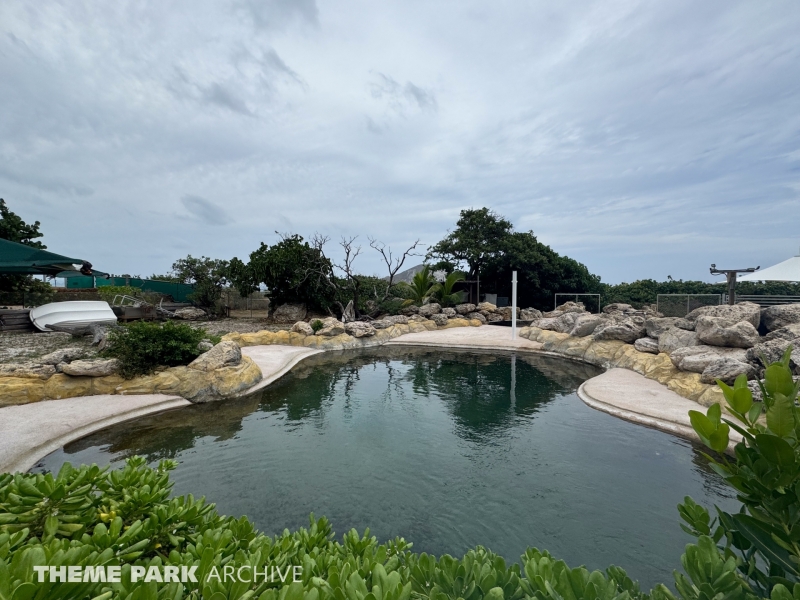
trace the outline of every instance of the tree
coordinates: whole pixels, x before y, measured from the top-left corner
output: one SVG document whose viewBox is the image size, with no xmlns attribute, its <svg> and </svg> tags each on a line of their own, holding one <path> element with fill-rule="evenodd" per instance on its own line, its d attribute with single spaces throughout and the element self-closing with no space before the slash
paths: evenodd
<svg viewBox="0 0 800 600">
<path fill-rule="evenodd" d="M 223 290 L 228 281 L 228 271 L 229 265 L 228 261 L 204 257 L 196 258 L 189 255 L 185 258 L 177 260 L 172 266 L 174 277 L 181 283 L 194 285 L 194 290 L 190 296 L 194 303 L 207 310 L 215 311 L 221 298 Z"/>
<path fill-rule="evenodd" d="M 43 243 L 33 240 L 44 236 L 39 230 L 41 223 L 37 220 L 31 225 L 27 224 L 17 215 L 8 209 L 6 201 L 0 198 L 0 238 L 14 242 L 24 244 L 35 248 L 46 249 L 46 247 Z"/>
<path fill-rule="evenodd" d="M 465 292 L 461 291 L 454 291 L 455 284 L 465 279 L 465 274 L 461 272 L 455 271 L 446 276 L 445 280 L 437 285 L 433 292 L 433 296 L 437 299 L 442 306 L 450 306 L 464 302 L 465 296 Z"/>
<path fill-rule="evenodd" d="M 462 210 L 455 230 L 451 232 L 442 240 L 431 248 L 427 255 L 426 260 L 439 259 L 453 264 L 466 263 L 468 267 L 467 277 L 473 281 L 481 272 L 481 268 L 489 261 L 496 258 L 504 252 L 507 239 L 511 234 L 513 226 L 509 221 L 485 207 L 480 209 Z"/>
<path fill-rule="evenodd" d="M 435 281 L 429 266 L 425 265 L 422 270 L 414 275 L 411 283 L 408 287 L 410 297 L 406 301 L 404 305 L 408 306 L 414 304 L 421 305 L 427 300 L 436 292 L 438 285 Z"/>
</svg>

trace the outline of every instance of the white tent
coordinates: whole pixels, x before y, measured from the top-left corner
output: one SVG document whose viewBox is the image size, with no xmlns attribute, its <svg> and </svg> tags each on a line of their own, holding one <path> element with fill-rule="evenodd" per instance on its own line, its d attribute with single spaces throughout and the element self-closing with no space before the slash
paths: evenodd
<svg viewBox="0 0 800 600">
<path fill-rule="evenodd" d="M 777 281 L 800 282 L 800 255 L 790 258 L 773 266 L 740 276 L 738 282 L 751 281 Z"/>
</svg>

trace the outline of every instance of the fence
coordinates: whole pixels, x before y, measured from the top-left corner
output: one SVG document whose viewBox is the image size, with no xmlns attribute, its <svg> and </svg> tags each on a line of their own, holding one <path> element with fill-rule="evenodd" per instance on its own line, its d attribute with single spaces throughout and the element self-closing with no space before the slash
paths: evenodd
<svg viewBox="0 0 800 600">
<path fill-rule="evenodd" d="M 554 310 L 559 304 L 559 297 L 566 297 L 562 304 L 572 299 L 576 302 L 578 302 L 578 297 L 584 297 L 588 296 L 596 298 L 597 310 L 592 312 L 599 313 L 601 308 L 601 298 L 600 294 L 590 293 L 556 293 L 554 296 Z M 587 310 L 591 310 L 591 308 L 587 306 Z"/>
<path fill-rule="evenodd" d="M 691 311 L 704 306 L 712 306 L 722 304 L 722 294 L 657 294 L 657 311 L 661 313 L 665 316 L 674 317 L 684 317 Z"/>
<path fill-rule="evenodd" d="M 744 295 L 736 294 L 735 299 L 736 303 L 743 302 L 752 302 L 758 304 L 762 307 L 774 306 L 779 305 L 800 303 L 800 296 L 770 295 Z M 726 293 L 722 297 L 722 303 L 728 303 L 728 297 Z"/>
<path fill-rule="evenodd" d="M 195 290 L 192 285 L 166 281 L 145 279 L 130 277 L 111 277 L 107 279 L 103 277 L 77 276 L 66 278 L 66 287 L 70 289 L 88 289 L 107 286 L 129 286 L 167 296 L 171 296 L 175 302 L 190 302 L 189 295 Z"/>
<path fill-rule="evenodd" d="M 246 297 L 241 297 L 239 293 L 234 289 L 227 289 L 223 294 L 222 301 L 229 312 L 230 316 L 245 317 L 266 317 L 269 311 L 270 301 L 265 292 L 258 291 L 253 293 Z"/>
</svg>

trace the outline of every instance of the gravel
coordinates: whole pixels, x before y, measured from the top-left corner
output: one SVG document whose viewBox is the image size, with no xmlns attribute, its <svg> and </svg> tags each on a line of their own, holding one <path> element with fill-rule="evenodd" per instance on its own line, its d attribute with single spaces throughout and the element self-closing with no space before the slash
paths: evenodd
<svg viewBox="0 0 800 600">
<path fill-rule="evenodd" d="M 97 352 L 96 348 L 91 346 L 92 336 L 86 336 L 79 338 L 74 338 L 68 333 L 59 332 L 43 333 L 17 334 L 10 333 L 0 334 L 0 363 L 6 364 L 10 363 L 33 362 L 37 358 L 59 349 L 69 347 L 78 347 L 83 348 L 85 358 L 90 358 L 96 356 Z"/>
</svg>

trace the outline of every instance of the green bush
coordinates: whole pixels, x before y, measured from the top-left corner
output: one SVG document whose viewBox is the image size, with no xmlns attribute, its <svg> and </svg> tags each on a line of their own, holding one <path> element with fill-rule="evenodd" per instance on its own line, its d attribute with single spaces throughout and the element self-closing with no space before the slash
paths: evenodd
<svg viewBox="0 0 800 600">
<path fill-rule="evenodd" d="M 324 325 L 322 321 L 318 319 L 311 321 L 310 325 L 312 329 L 315 333 L 324 327 Z"/>
<path fill-rule="evenodd" d="M 138 288 L 130 286 L 102 286 L 97 288 L 96 289 L 97 293 L 103 301 L 107 302 L 110 304 L 117 295 L 125 295 L 137 298 L 142 298 L 142 291 Z"/>
<path fill-rule="evenodd" d="M 186 365 L 199 355 L 198 343 L 209 336 L 204 330 L 193 328 L 186 324 L 169 321 L 163 323 L 139 321 L 110 331 L 108 335 L 109 347 L 102 352 L 104 357 L 119 359 L 121 366 L 120 373 L 127 378 L 152 373 L 157 367 Z"/>
</svg>

